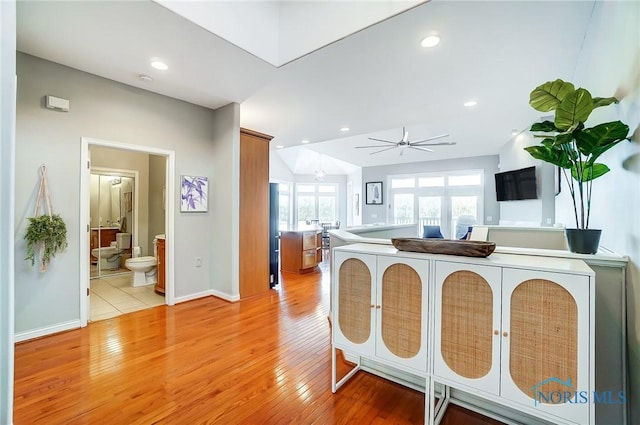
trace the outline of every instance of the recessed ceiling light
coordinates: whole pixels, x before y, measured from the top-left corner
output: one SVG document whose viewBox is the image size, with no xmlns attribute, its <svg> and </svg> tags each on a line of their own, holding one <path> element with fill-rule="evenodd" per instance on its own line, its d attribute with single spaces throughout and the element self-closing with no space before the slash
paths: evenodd
<svg viewBox="0 0 640 425">
<path fill-rule="evenodd" d="M 151 62 L 151 66 L 156 69 L 158 70 L 162 70 L 163 71 L 168 69 L 168 65 L 165 63 L 159 60 L 152 60 Z"/>
<path fill-rule="evenodd" d="M 309 140 L 308 140 L 304 139 L 306 140 L 301 140 L 301 143 L 304 144 L 308 144 L 309 142 Z"/>
<path fill-rule="evenodd" d="M 277 145 L 276 148 L 279 149 L 281 149 L 285 147 L 282 145 Z"/>
<path fill-rule="evenodd" d="M 349 127 L 343 126 L 345 127 L 340 128 L 340 131 L 344 132 L 348 132 L 350 130 Z"/>
<path fill-rule="evenodd" d="M 514 136 L 515 136 L 519 134 L 519 130 L 515 129 L 513 129 L 511 133 L 513 137 Z"/>
<path fill-rule="evenodd" d="M 153 81 L 153 78 L 151 76 L 144 74 L 142 74 L 138 76 L 142 81 L 149 82 Z"/>
<path fill-rule="evenodd" d="M 466 107 L 472 107 L 477 105 L 477 101 L 473 100 L 471 100 L 464 103 L 465 108 Z"/>
<path fill-rule="evenodd" d="M 437 35 L 431 35 L 426 37 L 421 40 L 421 46 L 427 48 L 434 47 L 439 44 L 441 38 Z"/>
</svg>

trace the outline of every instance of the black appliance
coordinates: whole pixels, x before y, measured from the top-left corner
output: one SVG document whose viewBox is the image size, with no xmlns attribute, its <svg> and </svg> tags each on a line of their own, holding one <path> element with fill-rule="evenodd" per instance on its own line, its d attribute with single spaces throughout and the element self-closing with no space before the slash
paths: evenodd
<svg viewBox="0 0 640 425">
<path fill-rule="evenodd" d="M 277 183 L 269 183 L 269 198 L 270 202 L 269 213 L 269 258 L 270 288 L 272 288 L 279 283 L 279 265 L 280 239 L 278 227 L 279 227 L 279 192 Z"/>
<path fill-rule="evenodd" d="M 497 201 L 508 201 L 532 199 L 537 199 L 536 173 L 535 166 L 525 168 L 495 174 L 496 195 Z"/>
</svg>

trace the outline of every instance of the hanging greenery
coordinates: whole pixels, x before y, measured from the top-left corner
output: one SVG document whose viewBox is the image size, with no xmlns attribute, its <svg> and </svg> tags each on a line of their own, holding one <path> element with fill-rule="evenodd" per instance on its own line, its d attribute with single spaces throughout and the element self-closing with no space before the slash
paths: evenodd
<svg viewBox="0 0 640 425">
<path fill-rule="evenodd" d="M 40 167 L 41 175 L 39 189 L 35 208 L 34 217 L 29 218 L 29 223 L 25 237 L 26 243 L 26 256 L 25 260 L 31 260 L 31 264 L 34 265 L 36 257 L 36 247 L 38 251 L 40 270 L 42 272 L 46 271 L 49 261 L 60 251 L 64 250 L 68 245 L 66 236 L 67 234 L 66 226 L 59 214 L 52 214 L 51 203 L 46 176 L 46 165 Z M 41 206 L 48 213 L 40 215 Z"/>
<path fill-rule="evenodd" d="M 35 265 L 36 251 L 39 251 L 41 264 L 46 268 L 46 264 L 60 251 L 64 250 L 68 246 L 67 239 L 67 232 L 65 223 L 58 213 L 51 216 L 45 215 L 29 218 L 30 222 L 24 239 L 26 240 L 26 256 L 25 260 L 31 260 L 31 264 Z"/>
</svg>

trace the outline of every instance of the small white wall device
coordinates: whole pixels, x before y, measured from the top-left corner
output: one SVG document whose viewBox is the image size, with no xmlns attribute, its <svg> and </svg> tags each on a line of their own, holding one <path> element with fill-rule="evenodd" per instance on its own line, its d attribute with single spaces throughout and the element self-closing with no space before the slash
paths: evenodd
<svg viewBox="0 0 640 425">
<path fill-rule="evenodd" d="M 45 98 L 45 106 L 50 109 L 59 110 L 59 111 L 68 112 L 70 104 L 69 100 L 48 95 Z"/>
</svg>

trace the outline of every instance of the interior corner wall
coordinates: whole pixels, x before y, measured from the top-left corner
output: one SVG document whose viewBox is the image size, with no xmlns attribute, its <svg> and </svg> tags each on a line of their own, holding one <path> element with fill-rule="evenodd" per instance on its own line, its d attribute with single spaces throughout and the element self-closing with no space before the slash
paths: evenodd
<svg viewBox="0 0 640 425">
<path fill-rule="evenodd" d="M 280 156 L 275 150 L 271 149 L 269 152 L 269 180 L 272 182 L 292 182 L 296 179 L 293 173 Z"/>
<path fill-rule="evenodd" d="M 215 294 L 229 300 L 239 300 L 239 185 L 240 111 L 239 104 L 233 103 L 215 110 L 213 122 L 213 153 L 212 162 L 215 169 L 215 179 L 210 182 L 209 198 L 209 211 L 217 217 L 214 229 L 215 233 L 210 236 L 211 254 L 210 261 L 212 265 L 211 274 L 212 289 Z"/>
<path fill-rule="evenodd" d="M 14 211 L 15 129 L 16 55 L 16 18 L 15 1 L 0 1 L 0 163 L 0 327 L 0 424 L 11 424 L 13 416 L 14 347 L 14 243 Z"/>
<path fill-rule="evenodd" d="M 632 142 L 624 141 L 604 154 L 598 161 L 609 166 L 611 171 L 594 182 L 593 190 L 590 228 L 602 228 L 601 245 L 629 257 L 629 265 L 627 269 L 627 322 L 630 381 L 627 404 L 631 413 L 629 424 L 640 424 L 640 198 L 640 27 L 637 20 L 640 15 L 640 2 L 595 2 L 593 15 L 576 70 L 574 83 L 589 90 L 593 96 L 605 97 L 615 95 L 622 101 L 618 104 L 596 109 L 587 125 L 615 120 L 619 120 L 629 125 L 631 134 L 636 134 Z M 557 214 L 572 214 L 570 197 L 564 196 L 556 205 Z M 612 329 L 611 332 L 621 332 L 621 329 Z"/>
<path fill-rule="evenodd" d="M 372 182 L 379 181 L 383 182 L 383 205 L 366 205 L 365 200 L 362 200 L 362 224 L 381 223 L 387 223 L 388 219 L 387 212 L 389 201 L 388 197 L 389 191 L 387 182 L 390 175 L 397 175 L 479 169 L 484 170 L 484 224 L 497 224 L 500 219 L 500 209 L 496 200 L 494 175 L 498 170 L 498 155 L 490 155 L 486 156 L 433 161 L 415 162 L 372 167 L 363 167 L 362 172 L 362 185 L 361 190 L 364 198 L 366 182 Z"/>
<path fill-rule="evenodd" d="M 500 208 L 500 224 L 524 226 L 551 226 L 556 223 L 555 210 L 555 181 L 556 171 L 554 166 L 535 159 L 523 149 L 529 146 L 534 145 L 538 142 L 529 131 L 525 131 L 506 143 L 499 152 L 500 161 L 499 168 L 501 172 L 514 170 L 532 166 L 536 166 L 537 193 L 538 199 L 515 201 L 503 201 L 498 203 Z"/>
<path fill-rule="evenodd" d="M 180 174 L 208 176 L 212 181 L 220 180 L 231 186 L 229 175 L 219 175 L 217 164 L 231 161 L 231 157 L 215 158 L 216 125 L 224 125 L 230 128 L 237 123 L 223 123 L 216 111 L 132 87 L 28 55 L 17 53 L 18 90 L 17 101 L 15 203 L 15 281 L 15 333 L 24 339 L 80 326 L 80 302 L 86 302 L 86 296 L 80 293 L 80 248 L 80 232 L 87 229 L 80 229 L 80 162 L 81 138 L 85 137 L 175 151 L 175 180 L 177 193 L 173 194 L 176 213 L 173 222 L 175 255 L 175 299 L 193 297 L 211 292 L 211 270 L 230 268 L 227 258 L 214 258 L 212 252 L 220 237 L 221 223 L 227 223 L 228 215 L 222 216 L 211 210 L 207 213 L 179 213 Z M 28 217 L 33 214 L 38 182 L 38 169 L 43 164 L 48 165 L 48 181 L 55 213 L 59 213 L 66 223 L 69 247 L 54 258 L 46 273 L 41 273 L 24 260 L 25 245 L 23 239 Z M 70 100 L 70 112 L 61 112 L 44 108 L 43 101 L 44 95 L 53 95 Z M 210 205 L 218 202 L 216 193 L 212 188 Z M 196 267 L 194 259 L 197 255 L 203 259 L 202 267 Z M 219 202 L 229 202 L 230 197 Z"/>
</svg>

